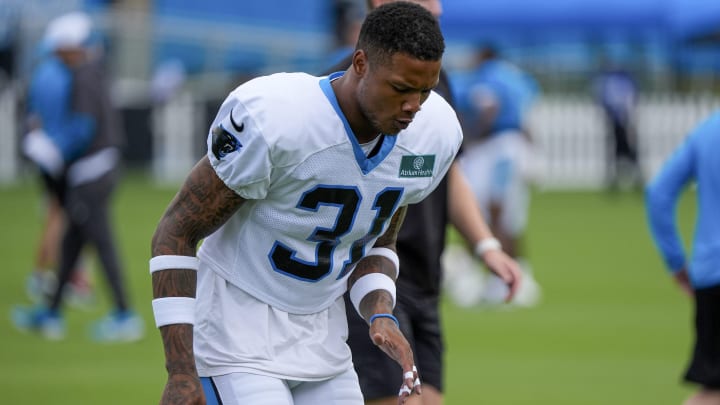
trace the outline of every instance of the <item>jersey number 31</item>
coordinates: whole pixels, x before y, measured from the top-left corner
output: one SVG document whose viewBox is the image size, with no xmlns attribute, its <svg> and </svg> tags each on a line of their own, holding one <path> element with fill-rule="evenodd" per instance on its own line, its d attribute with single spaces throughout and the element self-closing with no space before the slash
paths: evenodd
<svg viewBox="0 0 720 405">
<path fill-rule="evenodd" d="M 361 198 L 360 192 L 356 187 L 340 186 L 318 186 L 303 194 L 298 203 L 297 208 L 316 212 L 320 206 L 334 206 L 338 208 L 335 224 L 330 228 L 316 227 L 307 240 L 317 243 L 315 260 L 311 262 L 296 258 L 296 252 L 280 241 L 276 241 L 268 256 L 274 269 L 281 273 L 304 281 L 313 282 L 323 279 L 332 272 L 334 252 L 344 234 L 349 233 L 355 222 Z M 386 188 L 377 194 L 373 206 L 375 216 L 369 231 L 365 236 L 354 241 L 350 250 L 349 258 L 344 261 L 342 270 L 336 279 L 342 278 L 362 256 L 368 242 L 377 237 L 384 228 L 386 223 L 392 216 L 403 193 L 403 188 Z"/>
</svg>

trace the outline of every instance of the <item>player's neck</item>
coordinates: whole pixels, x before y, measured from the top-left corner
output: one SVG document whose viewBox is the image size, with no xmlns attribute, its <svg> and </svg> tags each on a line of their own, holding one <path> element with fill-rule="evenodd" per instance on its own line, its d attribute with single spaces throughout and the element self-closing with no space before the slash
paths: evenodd
<svg viewBox="0 0 720 405">
<path fill-rule="evenodd" d="M 380 135 L 363 114 L 355 97 L 356 86 L 353 85 L 351 73 L 347 72 L 345 75 L 331 82 L 332 88 L 336 96 L 340 109 L 344 115 L 358 143 L 363 144 L 370 142 Z"/>
</svg>

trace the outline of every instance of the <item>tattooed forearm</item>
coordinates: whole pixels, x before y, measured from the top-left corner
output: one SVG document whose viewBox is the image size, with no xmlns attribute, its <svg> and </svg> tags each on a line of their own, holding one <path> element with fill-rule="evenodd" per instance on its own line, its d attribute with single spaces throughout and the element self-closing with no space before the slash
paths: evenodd
<svg viewBox="0 0 720 405">
<path fill-rule="evenodd" d="M 350 289 L 359 278 L 370 273 L 382 273 L 394 279 L 396 274 L 395 266 L 390 260 L 382 256 L 373 255 L 365 257 L 358 262 L 355 268 L 348 278 L 348 289 Z M 392 312 L 393 306 L 393 299 L 389 292 L 382 290 L 377 290 L 370 293 L 363 298 L 360 304 L 360 312 L 365 320 L 368 321 L 371 315 L 377 313 L 385 313 Z"/>
<path fill-rule="evenodd" d="M 231 217 L 237 210 L 244 200 L 231 190 L 218 178 L 206 156 L 194 167 L 182 188 L 171 202 L 161 220 L 153 237 L 152 246 L 152 252 L 153 256 L 168 254 L 194 256 L 196 252 L 196 248 L 201 239 L 212 233 Z"/>
<path fill-rule="evenodd" d="M 382 256 L 372 255 L 374 256 L 366 256 L 359 261 L 353 271 L 350 275 L 348 281 L 350 287 L 361 277 L 369 273 L 378 272 L 385 274 L 394 279 L 396 272 L 394 268 L 394 264 L 388 259 Z"/>
<path fill-rule="evenodd" d="M 153 294 L 153 298 L 166 297 L 195 297 L 197 278 L 197 272 L 194 270 L 175 269 L 171 271 L 157 271 L 152 274 Z"/>
<path fill-rule="evenodd" d="M 177 373 L 196 375 L 195 362 L 192 348 L 193 342 L 192 337 L 192 326 L 185 324 L 174 324 L 160 328 L 162 338 L 164 343 L 166 362 L 166 368 L 169 374 L 179 374 Z"/>
<path fill-rule="evenodd" d="M 367 294 L 362 300 L 360 304 L 360 314 L 368 323 L 371 315 L 378 313 L 393 313 L 393 302 L 392 297 L 388 291 L 384 290 L 376 290 Z"/>
<path fill-rule="evenodd" d="M 244 200 L 231 190 L 217 177 L 206 156 L 194 167 L 183 186 L 171 202 L 159 223 L 152 240 L 152 256 L 167 255 L 195 256 L 198 243 L 205 237 L 215 231 L 235 213 Z M 160 328 L 165 351 L 166 367 L 170 375 L 162 403 L 177 403 L 175 396 L 197 397 L 200 389 L 193 353 L 193 326 L 189 324 L 171 324 Z M 154 272 L 152 276 L 153 298 L 174 297 L 196 297 L 197 271 L 187 269 L 167 269 Z"/>
<path fill-rule="evenodd" d="M 364 257 L 357 263 L 355 268 L 348 278 L 348 288 L 351 288 L 357 279 L 369 273 L 378 272 L 383 273 L 395 280 L 397 272 L 393 263 L 388 259 L 382 256 L 373 255 Z M 396 251 L 395 244 L 398 232 L 404 220 L 407 208 L 406 205 L 398 209 L 391 219 L 388 227 L 384 234 L 377 239 L 374 246 L 377 247 L 386 247 Z"/>
<path fill-rule="evenodd" d="M 388 228 L 383 235 L 378 238 L 374 246 L 381 246 L 394 248 L 398 233 L 403 222 L 407 211 L 407 206 L 401 206 L 396 212 L 391 219 Z"/>
</svg>

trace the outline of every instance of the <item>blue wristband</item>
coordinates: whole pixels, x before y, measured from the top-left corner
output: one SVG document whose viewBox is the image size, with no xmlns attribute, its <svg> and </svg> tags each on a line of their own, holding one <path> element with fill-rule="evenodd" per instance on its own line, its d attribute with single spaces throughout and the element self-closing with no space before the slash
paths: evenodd
<svg viewBox="0 0 720 405">
<path fill-rule="evenodd" d="M 398 327 L 399 329 L 399 322 L 397 318 L 393 315 L 388 313 L 378 313 L 380 314 L 375 314 L 370 317 L 369 323 L 372 324 L 375 319 L 380 318 L 388 318 L 394 321 L 395 323 Z"/>
</svg>

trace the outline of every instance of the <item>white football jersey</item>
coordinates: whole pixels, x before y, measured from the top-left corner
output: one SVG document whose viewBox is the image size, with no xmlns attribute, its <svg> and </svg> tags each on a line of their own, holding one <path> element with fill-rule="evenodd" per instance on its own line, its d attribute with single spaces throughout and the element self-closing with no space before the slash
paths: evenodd
<svg viewBox="0 0 720 405">
<path fill-rule="evenodd" d="M 345 292 L 348 273 L 386 229 L 392 216 L 400 206 L 419 202 L 431 192 L 446 173 L 460 146 L 462 133 L 455 113 L 443 98 L 433 92 L 416 115 L 409 127 L 395 136 L 384 136 L 378 153 L 367 159 L 339 107 L 330 83 L 338 74 L 327 77 L 316 77 L 301 73 L 281 73 L 254 79 L 238 87 L 225 100 L 212 125 L 208 139 L 208 157 L 218 176 L 230 188 L 247 200 L 235 215 L 204 241 L 198 254 L 201 260 L 226 280 L 272 306 L 290 313 L 309 314 L 325 309 Z"/>
</svg>

